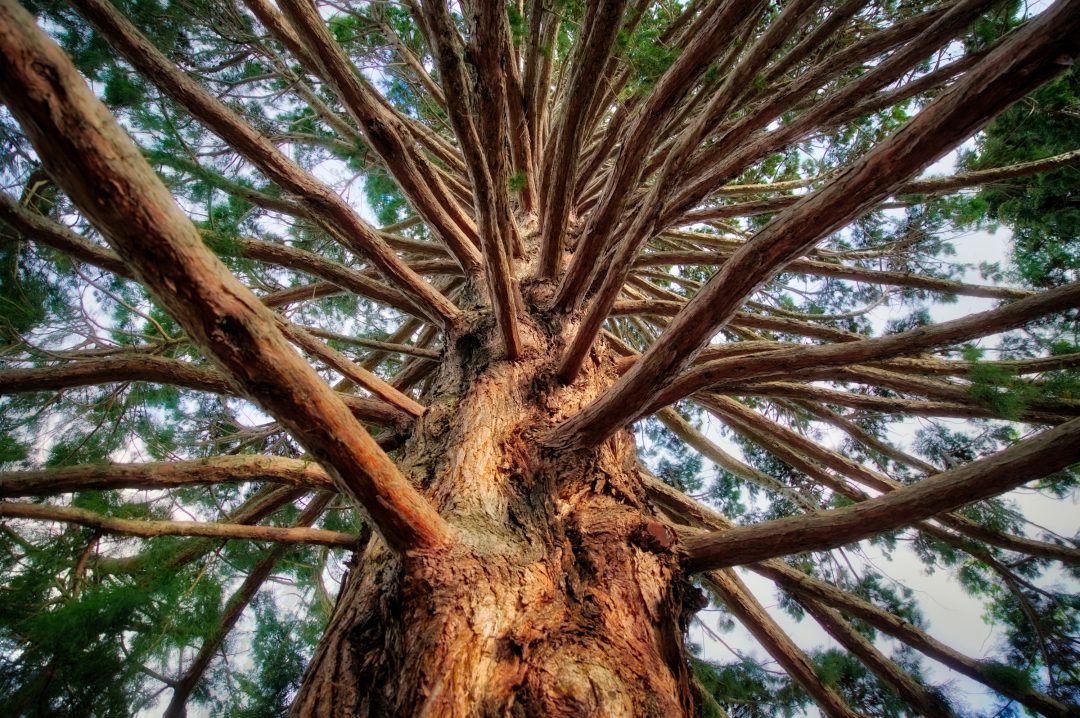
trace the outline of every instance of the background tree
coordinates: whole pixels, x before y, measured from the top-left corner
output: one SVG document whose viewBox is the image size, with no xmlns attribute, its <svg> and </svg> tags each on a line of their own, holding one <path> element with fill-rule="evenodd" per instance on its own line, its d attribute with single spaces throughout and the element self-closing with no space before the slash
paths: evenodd
<svg viewBox="0 0 1080 718">
<path fill-rule="evenodd" d="M 1032 19 L 1016 3 L 762 0 L 392 3 L 71 0 L 70 4 L 1 2 L 0 41 L 4 194 L 0 195 L 2 334 L 0 704 L 8 715 L 123 715 L 158 704 L 181 716 L 192 701 L 220 715 L 465 715 L 790 715 L 816 705 L 824 715 L 963 715 L 970 708 L 925 677 L 933 661 L 994 691 L 994 714 L 1076 715 L 1080 701 L 1076 581 L 1080 544 L 1027 518 L 1009 492 L 1022 485 L 1062 499 L 1075 495 L 1080 451 L 1074 250 L 1049 236 L 1076 242 L 1066 178 L 1075 172 L 1074 75 L 1061 75 L 1080 47 L 1080 1 L 1060 0 Z M 987 657 L 970 657 L 930 636 L 916 600 L 863 557 L 864 541 L 914 554 L 982 600 L 1002 640 Z M 954 235 L 987 207 L 1017 226 L 1016 270 L 1026 286 L 970 283 L 946 258 Z M 727 663 L 695 657 L 686 628 L 710 602 L 747 630 L 782 671 L 744 654 Z M 789 615 L 818 624 L 834 643 L 822 649 L 799 648 L 747 586 L 738 565 L 774 584 Z M 1045 82 L 982 135 L 977 157 L 952 176 L 919 178 L 923 170 Z M 978 312 L 934 324 L 929 310 L 961 296 Z"/>
</svg>

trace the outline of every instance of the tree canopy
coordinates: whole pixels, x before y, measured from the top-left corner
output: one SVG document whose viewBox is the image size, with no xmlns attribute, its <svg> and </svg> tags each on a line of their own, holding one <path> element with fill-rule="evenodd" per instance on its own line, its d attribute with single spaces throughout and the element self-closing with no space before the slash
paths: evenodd
<svg viewBox="0 0 1080 718">
<path fill-rule="evenodd" d="M 1080 1 L 1059 0 L 1036 15 L 1024 3 L 975 0 L 595 0 L 340 2 L 336 0 L 0 0 L 0 30 L 0 214 L 0 714 L 114 716 L 188 704 L 228 717 L 287 713 L 355 554 L 374 535 L 398 554 L 452 546 L 458 534 L 401 458 L 418 420 L 447 390 L 436 378 L 453 350 L 487 328 L 497 340 L 493 363 L 528 359 L 540 334 L 561 337 L 535 385 L 572 386 L 600 364 L 614 379 L 523 452 L 572 457 L 597 450 L 628 426 L 635 438 L 656 537 L 706 591 L 696 624 L 756 647 L 722 652 L 723 635 L 691 659 L 703 715 L 967 715 L 1076 715 L 1080 708 L 1080 534 L 1055 534 L 1014 490 L 1074 504 L 1080 488 L 1080 89 L 1072 60 L 1080 49 Z M 995 639 L 971 657 L 935 638 L 917 596 L 874 557 L 911 559 L 980 602 Z M 998 224 L 1009 229 L 1008 258 L 976 268 L 955 260 L 957 241 Z M 781 625 L 818 624 L 828 643 L 798 646 Z M 989 695 L 971 704 L 951 681 L 981 683 Z M 963 144 L 953 169 L 925 172 Z"/>
</svg>

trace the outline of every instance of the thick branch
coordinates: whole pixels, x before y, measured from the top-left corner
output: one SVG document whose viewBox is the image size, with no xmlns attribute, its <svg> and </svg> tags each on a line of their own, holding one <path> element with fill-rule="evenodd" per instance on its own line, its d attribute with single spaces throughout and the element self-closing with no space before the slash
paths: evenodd
<svg viewBox="0 0 1080 718">
<path fill-rule="evenodd" d="M 375 230 L 365 222 L 331 189 L 283 155 L 271 141 L 257 132 L 236 114 L 194 82 L 158 50 L 112 6 L 105 0 L 74 0 L 73 5 L 94 24 L 115 48 L 141 73 L 150 79 L 166 94 L 180 104 L 283 189 L 297 196 L 308 214 L 330 234 L 368 257 L 390 279 L 417 299 L 420 306 L 431 309 L 444 322 L 452 321 L 460 311 L 403 263 L 381 239 Z"/>
<path fill-rule="evenodd" d="M 956 671 L 985 685 L 1041 714 L 1058 718 L 1068 718 L 1074 714 L 1073 709 L 1052 698 L 1033 689 L 1019 686 L 1013 681 L 1001 680 L 990 663 L 972 659 L 941 643 L 904 619 L 869 602 L 820 579 L 807 575 L 777 558 L 750 565 L 749 569 L 773 581 L 791 594 L 818 601 L 864 621 Z M 722 516 L 645 473 L 645 485 L 650 497 L 667 512 L 691 525 L 718 531 L 731 529 L 733 524 Z"/>
<path fill-rule="evenodd" d="M 684 546 L 688 570 L 697 571 L 748 563 L 792 553 L 833 548 L 914 523 L 983 499 L 989 498 L 1066 467 L 1080 459 L 1080 423 L 1078 419 L 1042 433 L 1005 450 L 882 496 L 848 507 L 822 512 L 814 515 L 785 518 L 687 540 Z"/>
<path fill-rule="evenodd" d="M 445 545 L 450 539 L 448 527 L 434 509 L 409 483 L 351 414 L 346 406 L 293 349 L 275 327 L 275 316 L 218 261 L 120 126 L 94 96 L 64 53 L 35 25 L 32 16 L 11 0 L 3 0 L 0 12 L 0 57 L 8 69 L 0 83 L 0 95 L 18 120 L 52 176 L 191 337 L 230 374 L 231 382 L 283 423 L 359 505 L 366 509 L 387 543 L 396 550 Z"/>
<path fill-rule="evenodd" d="M 717 593 L 732 612 L 766 650 L 808 693 L 826 716 L 846 718 L 861 718 L 860 714 L 852 710 L 838 693 L 819 676 L 811 661 L 794 643 L 731 569 L 706 572 L 703 577 L 705 585 Z"/>
<path fill-rule="evenodd" d="M 222 374 L 212 368 L 159 356 L 138 356 L 134 357 L 114 357 L 73 362 L 47 367 L 0 370 L 0 395 L 26 392 L 59 390 L 76 387 L 119 382 L 143 381 L 177 386 L 224 395 L 237 395 L 237 390 Z M 380 400 L 342 395 L 340 397 L 358 419 L 386 426 L 400 426 L 408 422 L 406 415 Z"/>
</svg>

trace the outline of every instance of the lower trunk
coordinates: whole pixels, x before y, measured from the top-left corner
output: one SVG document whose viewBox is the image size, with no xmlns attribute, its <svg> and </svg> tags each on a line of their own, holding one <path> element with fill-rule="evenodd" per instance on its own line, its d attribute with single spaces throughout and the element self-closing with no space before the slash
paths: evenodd
<svg viewBox="0 0 1080 718">
<path fill-rule="evenodd" d="M 486 348 L 462 339 L 444 363 L 430 393 L 431 410 L 419 421 L 399 463 L 453 525 L 460 542 L 452 551 L 396 557 L 376 537 L 359 555 L 343 586 L 332 620 L 307 673 L 292 712 L 301 716 L 411 715 L 677 716 L 694 714 L 695 704 L 683 641 L 685 622 L 701 595 L 683 579 L 667 528 L 653 520 L 643 495 L 631 434 L 623 432 L 591 454 L 551 455 L 541 449 L 537 440 L 554 424 L 583 405 L 611 380 L 611 360 L 596 358 L 573 386 L 559 387 L 546 378 L 556 352 L 534 334 L 532 351 L 519 362 L 489 361 Z"/>
</svg>

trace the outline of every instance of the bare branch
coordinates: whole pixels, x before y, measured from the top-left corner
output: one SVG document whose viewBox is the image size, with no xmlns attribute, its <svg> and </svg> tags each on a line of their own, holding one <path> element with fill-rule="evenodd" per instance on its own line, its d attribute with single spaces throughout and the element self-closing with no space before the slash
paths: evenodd
<svg viewBox="0 0 1080 718">
<path fill-rule="evenodd" d="M 728 357 L 707 363 L 682 375 L 658 393 L 654 406 L 669 404 L 701 388 L 750 379 L 788 378 L 801 369 L 852 365 L 915 354 L 934 347 L 951 345 L 1015 328 L 1041 316 L 1080 307 L 1080 282 L 1053 289 L 997 308 L 958 319 L 881 337 L 837 344 L 793 347 L 747 357 Z"/>
<path fill-rule="evenodd" d="M 60 390 L 68 388 L 120 382 L 143 381 L 177 386 L 224 395 L 238 395 L 238 391 L 224 375 L 211 368 L 164 357 L 152 356 L 134 356 L 75 361 L 48 367 L 0 370 L 0 395 L 27 392 Z M 358 419 L 387 426 L 401 426 L 407 423 L 407 416 L 382 401 L 344 395 L 339 396 Z"/>
<path fill-rule="evenodd" d="M 478 271 L 480 264 L 480 255 L 475 246 L 476 230 L 471 220 L 462 213 L 456 202 L 448 202 L 449 193 L 428 161 L 407 139 L 408 129 L 377 100 L 375 92 L 333 39 L 314 5 L 306 0 L 283 0 L 281 6 L 326 79 L 333 87 L 357 122 L 370 145 L 379 154 L 396 181 L 419 213 L 439 236 L 468 273 Z"/>
<path fill-rule="evenodd" d="M 311 216 L 333 237 L 344 239 L 348 246 L 367 256 L 385 275 L 418 300 L 420 306 L 431 309 L 443 322 L 451 322 L 460 311 L 433 289 L 397 257 L 373 229 L 356 214 L 336 193 L 286 157 L 268 140 L 182 72 L 158 50 L 112 6 L 105 0 L 77 0 L 72 4 L 96 26 L 114 47 L 144 75 L 214 132 L 223 138 L 238 152 L 286 191 L 296 195 Z"/>
<path fill-rule="evenodd" d="M 675 62 L 663 75 L 642 107 L 636 119 L 628 130 L 598 206 L 593 211 L 569 267 L 560 284 L 553 306 L 565 310 L 574 308 L 580 303 L 595 273 L 599 271 L 597 261 L 608 246 L 610 239 L 617 230 L 625 203 L 644 171 L 644 160 L 666 121 L 693 84 L 727 45 L 730 29 L 755 9 L 760 12 L 765 6 L 755 0 L 724 0 L 719 8 L 711 8 L 695 29 L 693 35 Z M 597 329 L 593 329 L 590 336 L 595 336 Z"/>
<path fill-rule="evenodd" d="M 73 523 L 97 529 L 106 532 L 148 538 L 171 535 L 176 536 L 194 536 L 230 540 L 236 539 L 322 545 L 346 548 L 356 548 L 358 536 L 332 531 L 303 528 L 288 528 L 205 522 L 160 521 L 121 519 L 107 516 L 84 509 L 12 502 L 0 502 L 0 519 L 21 519 Z"/>
<path fill-rule="evenodd" d="M 1001 680 L 990 662 L 977 661 L 958 652 L 936 640 L 909 622 L 829 583 L 808 575 L 778 559 L 771 559 L 747 566 L 753 571 L 773 581 L 791 594 L 818 601 L 865 621 L 876 628 L 933 658 L 948 667 L 999 692 L 1042 714 L 1059 718 L 1068 718 L 1074 710 L 1051 697 L 1013 681 Z M 730 530 L 734 525 L 717 513 L 642 471 L 649 496 L 667 512 L 691 525 L 718 531 Z"/>
<path fill-rule="evenodd" d="M 509 257 L 513 249 L 513 220 L 509 213 L 506 181 L 501 182 L 495 174 L 505 174 L 505 163 L 502 157 L 504 132 L 488 138 L 494 146 L 489 153 L 484 148 L 480 133 L 494 126 L 502 127 L 500 109 L 505 103 L 506 85 L 473 89 L 466 75 L 461 40 L 444 0 L 429 0 L 423 3 L 424 18 L 433 42 L 447 94 L 451 119 L 460 142 L 476 200 L 479 234 L 490 294 L 508 358 L 516 358 L 522 349 L 517 310 L 517 288 L 512 280 Z M 485 27 L 492 21 L 501 26 L 501 22 L 492 17 L 495 9 L 487 8 Z M 477 90 L 483 90 L 489 100 L 482 109 L 477 98 Z M 488 38 L 488 44 L 497 42 L 501 33 L 497 28 L 488 28 L 494 36 Z M 499 64 L 498 59 L 482 53 L 489 63 Z M 489 68 L 480 75 L 487 76 L 493 68 Z M 499 95 L 501 100 L 489 96 L 493 93 Z"/>
<path fill-rule="evenodd" d="M 604 0 L 587 6 L 586 18 L 579 32 L 573 55 L 570 86 L 557 117 L 550 142 L 552 150 L 546 153 L 542 177 L 542 195 L 544 210 L 540 223 L 541 245 L 538 276 L 554 279 L 560 264 L 562 244 L 576 188 L 576 166 L 581 145 L 583 123 L 588 120 L 587 111 L 598 89 L 602 74 L 599 70 L 607 60 L 615 40 L 627 0 Z"/>
<path fill-rule="evenodd" d="M 221 456 L 198 460 L 133 464 L 95 464 L 34 471 L 0 472 L 0 497 L 45 496 L 87 490 L 105 490 L 128 489 L 157 490 L 183 486 L 222 483 L 264 481 L 305 488 L 333 490 L 335 485 L 324 470 L 313 462 L 274 456 L 256 455 Z"/>
<path fill-rule="evenodd" d="M 706 572 L 703 576 L 704 584 L 717 593 L 731 611 L 775 660 L 803 687 L 826 716 L 842 718 L 858 718 L 862 715 L 852 710 L 838 693 L 819 676 L 811 661 L 794 643 L 731 569 Z"/>
</svg>

